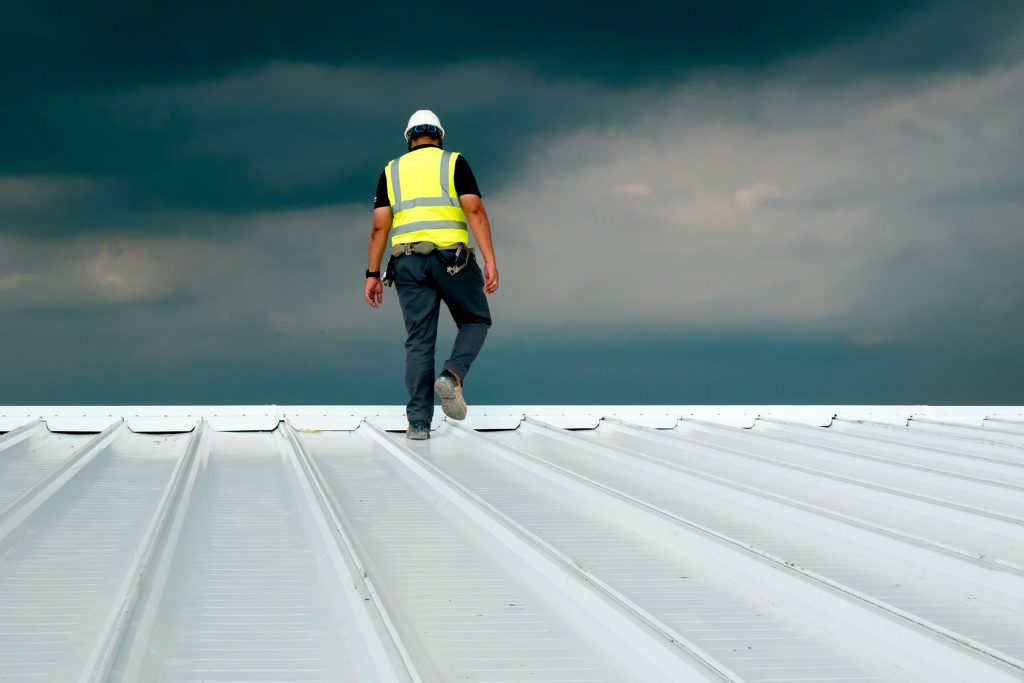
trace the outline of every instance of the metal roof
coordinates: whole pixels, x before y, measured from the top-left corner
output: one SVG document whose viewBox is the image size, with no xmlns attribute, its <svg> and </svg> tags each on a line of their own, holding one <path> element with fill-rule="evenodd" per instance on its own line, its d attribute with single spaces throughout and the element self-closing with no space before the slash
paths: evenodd
<svg viewBox="0 0 1024 683">
<path fill-rule="evenodd" d="M 407 442 L 400 408 L 318 406 L 0 407 L 0 560 L 0 681 L 840 681 L 1024 681 L 1024 408 L 1014 407 L 832 406 L 475 406 L 467 424 L 438 421 L 431 441 Z"/>
</svg>

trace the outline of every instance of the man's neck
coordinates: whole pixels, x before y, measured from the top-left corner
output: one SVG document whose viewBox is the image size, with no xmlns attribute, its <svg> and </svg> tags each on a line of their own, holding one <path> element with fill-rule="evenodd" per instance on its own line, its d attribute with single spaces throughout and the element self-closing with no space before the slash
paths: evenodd
<svg viewBox="0 0 1024 683">
<path fill-rule="evenodd" d="M 410 143 L 409 151 L 422 147 L 429 146 L 436 147 L 440 147 L 440 144 L 436 141 L 429 138 L 418 138 L 420 139 L 412 140 Z"/>
</svg>

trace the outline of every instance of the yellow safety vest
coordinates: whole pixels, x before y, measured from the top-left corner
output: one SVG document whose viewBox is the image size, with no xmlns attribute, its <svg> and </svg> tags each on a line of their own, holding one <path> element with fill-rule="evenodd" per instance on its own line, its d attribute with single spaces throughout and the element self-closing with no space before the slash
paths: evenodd
<svg viewBox="0 0 1024 683">
<path fill-rule="evenodd" d="M 468 242 L 469 237 L 467 220 L 456 193 L 454 182 L 455 163 L 459 153 L 432 146 L 426 148 L 417 148 L 390 162 L 385 168 L 388 195 L 393 214 L 392 231 L 392 245 L 427 241 L 442 246 Z"/>
</svg>

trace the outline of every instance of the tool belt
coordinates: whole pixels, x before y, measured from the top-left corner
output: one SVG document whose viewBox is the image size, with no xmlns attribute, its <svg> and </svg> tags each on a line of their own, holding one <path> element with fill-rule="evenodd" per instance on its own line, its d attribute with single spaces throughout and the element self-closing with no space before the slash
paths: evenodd
<svg viewBox="0 0 1024 683">
<path fill-rule="evenodd" d="M 394 245 L 391 249 L 391 254 L 392 258 L 413 254 L 429 254 L 436 251 L 445 250 L 466 251 L 472 254 L 473 250 L 463 243 L 458 243 L 445 246 L 440 246 L 428 241 L 422 241 L 420 242 Z"/>
<path fill-rule="evenodd" d="M 456 275 L 467 267 L 474 250 L 463 243 L 458 243 L 444 246 L 440 246 L 428 241 L 392 245 L 391 253 L 382 282 L 384 286 L 391 286 L 395 279 L 395 260 L 400 257 L 415 254 L 434 254 L 441 260 L 448 274 L 452 276 Z M 441 258 L 440 251 L 455 251 L 455 264 L 449 267 Z M 465 260 L 459 265 L 459 258 L 462 253 L 465 253 Z"/>
</svg>

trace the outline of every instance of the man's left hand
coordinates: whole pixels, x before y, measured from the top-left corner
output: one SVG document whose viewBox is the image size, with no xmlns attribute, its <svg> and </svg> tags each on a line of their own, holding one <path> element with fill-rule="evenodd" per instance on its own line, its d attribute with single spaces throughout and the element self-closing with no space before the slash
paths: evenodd
<svg viewBox="0 0 1024 683">
<path fill-rule="evenodd" d="M 498 278 L 499 277 L 496 265 L 493 261 L 485 261 L 484 270 L 484 290 L 487 294 L 491 294 L 497 291 L 499 285 Z"/>
</svg>

